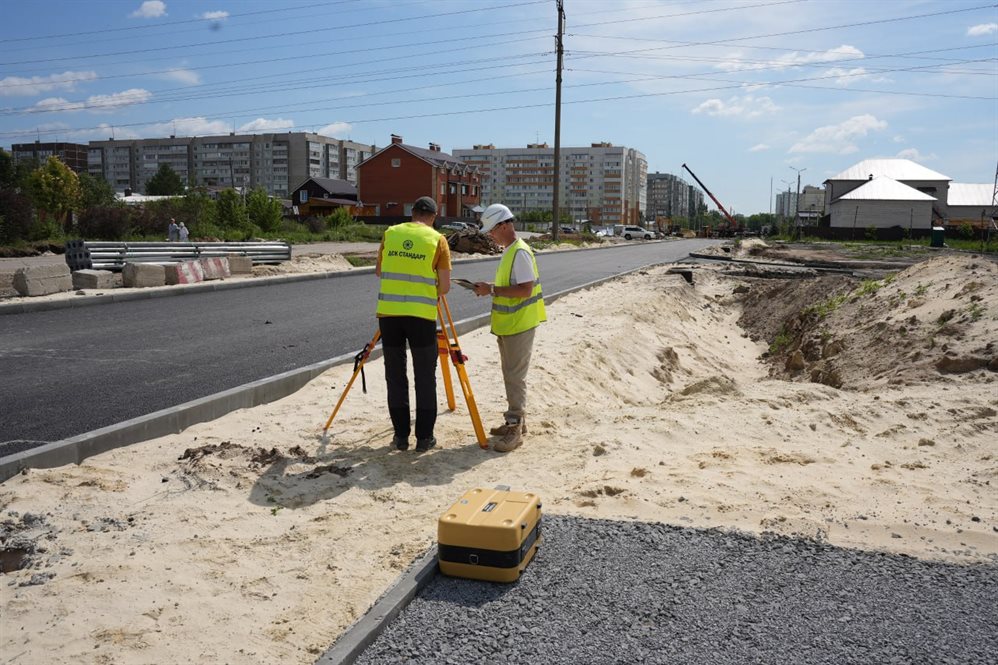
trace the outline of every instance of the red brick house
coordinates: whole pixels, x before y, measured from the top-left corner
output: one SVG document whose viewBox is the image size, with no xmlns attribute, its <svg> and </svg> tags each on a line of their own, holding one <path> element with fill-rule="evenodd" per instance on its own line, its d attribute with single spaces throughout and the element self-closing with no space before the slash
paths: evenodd
<svg viewBox="0 0 998 665">
<path fill-rule="evenodd" d="M 356 166 L 359 196 L 369 210 L 373 208 L 376 216 L 401 218 L 410 216 L 413 202 L 421 196 L 431 196 L 437 203 L 440 218 L 466 218 L 477 219 L 481 193 L 479 169 L 441 151 L 439 145 L 431 143 L 427 149 L 404 144 L 401 136 L 392 135 L 390 144 Z"/>
</svg>

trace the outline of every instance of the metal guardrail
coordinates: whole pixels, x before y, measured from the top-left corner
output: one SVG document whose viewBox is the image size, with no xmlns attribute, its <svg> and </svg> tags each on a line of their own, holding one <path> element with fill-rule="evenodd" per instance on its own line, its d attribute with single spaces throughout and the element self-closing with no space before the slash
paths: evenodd
<svg viewBox="0 0 998 665">
<path fill-rule="evenodd" d="M 117 271 L 122 269 L 126 263 L 147 263 L 166 264 L 235 254 L 251 258 L 253 264 L 275 264 L 291 260 L 291 245 L 282 241 L 242 242 L 201 242 L 195 243 L 173 242 L 122 242 L 71 240 L 66 242 L 65 260 L 71 270 L 98 269 Z"/>
</svg>

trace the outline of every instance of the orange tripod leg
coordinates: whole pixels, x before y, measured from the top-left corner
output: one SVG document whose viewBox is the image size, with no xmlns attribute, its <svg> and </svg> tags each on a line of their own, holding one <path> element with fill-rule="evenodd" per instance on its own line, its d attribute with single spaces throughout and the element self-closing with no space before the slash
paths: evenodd
<svg viewBox="0 0 998 665">
<path fill-rule="evenodd" d="M 347 385 L 327 421 L 323 430 L 323 436 L 324 438 L 344 400 L 355 380 L 362 370 L 365 363 L 380 337 L 380 328 L 374 335 L 371 341 L 366 345 L 361 353 L 361 357 Z"/>
<path fill-rule="evenodd" d="M 456 331 L 446 299 L 442 295 L 438 304 L 438 312 L 442 303 L 453 339 L 452 343 L 448 338 L 448 349 L 455 367 L 469 411 L 475 431 L 477 440 L 481 448 L 488 449 L 488 443 L 467 374 L 464 362 L 466 358 L 461 351 Z M 444 325 L 443 313 L 441 311 L 440 315 L 443 332 L 447 335 L 447 329 Z"/>
<path fill-rule="evenodd" d="M 443 328 L 437 334 L 438 351 L 448 407 L 451 411 L 455 410 L 456 405 L 449 365 L 449 344 Z"/>
</svg>

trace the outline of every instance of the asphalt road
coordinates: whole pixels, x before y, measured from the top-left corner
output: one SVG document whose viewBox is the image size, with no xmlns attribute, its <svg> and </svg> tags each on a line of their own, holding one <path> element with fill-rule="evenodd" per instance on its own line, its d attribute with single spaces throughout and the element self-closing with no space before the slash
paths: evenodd
<svg viewBox="0 0 998 665">
<path fill-rule="evenodd" d="M 374 307 L 378 280 L 368 271 L 328 279 L 279 284 L 263 283 L 258 287 L 6 316 L 0 317 L 0 456 L 13 449 L 64 439 L 363 348 L 375 331 Z M 647 265 L 677 261 L 714 241 L 693 239 L 630 244 L 595 250 L 539 254 L 538 261 L 545 293 L 550 294 Z M 455 286 L 448 299 L 455 321 L 486 312 L 489 302 Z M 453 275 L 473 280 L 492 280 L 497 259 L 455 265 Z"/>
</svg>

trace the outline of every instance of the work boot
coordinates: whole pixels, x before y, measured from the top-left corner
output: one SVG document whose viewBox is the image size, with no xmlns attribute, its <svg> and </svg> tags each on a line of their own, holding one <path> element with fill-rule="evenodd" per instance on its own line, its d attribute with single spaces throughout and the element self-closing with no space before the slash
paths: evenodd
<svg viewBox="0 0 998 665">
<path fill-rule="evenodd" d="M 425 452 L 432 448 L 436 445 L 436 441 L 435 437 L 431 436 L 427 438 L 417 439 L 416 446 L 416 452 Z"/>
<path fill-rule="evenodd" d="M 495 451 L 504 453 L 513 451 L 522 444 L 523 432 L 521 423 L 513 423 L 509 425 L 510 430 L 497 441 L 492 446 Z"/>
<path fill-rule="evenodd" d="M 502 425 L 491 428 L 489 433 L 493 436 L 504 436 L 510 432 L 515 425 L 519 424 L 521 427 L 521 431 L 523 434 L 527 434 L 527 427 L 525 423 L 525 418 L 519 421 L 519 423 L 514 423 L 506 422 Z"/>
<path fill-rule="evenodd" d="M 400 451 L 405 451 L 409 448 L 409 444 L 408 437 L 404 437 L 399 435 L 394 435 L 392 442 L 392 447 Z"/>
</svg>

